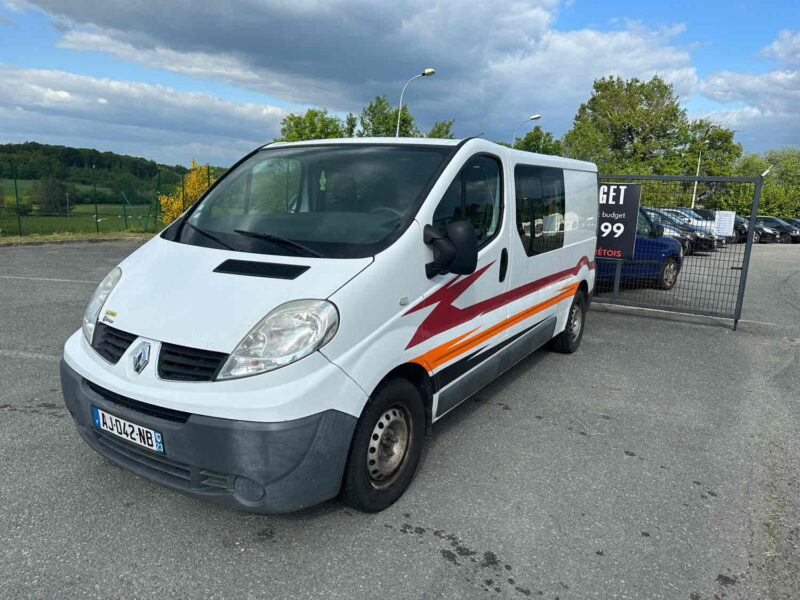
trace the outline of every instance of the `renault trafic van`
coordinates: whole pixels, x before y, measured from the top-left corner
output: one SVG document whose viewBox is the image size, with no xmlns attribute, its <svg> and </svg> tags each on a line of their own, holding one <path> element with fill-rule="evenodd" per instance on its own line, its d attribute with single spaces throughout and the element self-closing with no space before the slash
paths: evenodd
<svg viewBox="0 0 800 600">
<path fill-rule="evenodd" d="M 429 427 L 508 368 L 545 344 L 564 354 L 578 349 L 594 284 L 598 176 L 594 164 L 512 150 L 481 139 L 454 140 L 361 138 L 272 144 L 259 148 L 239 161 L 175 222 L 120 263 L 102 281 L 87 306 L 82 326 L 66 343 L 60 371 L 65 402 L 84 441 L 113 462 L 172 489 L 215 502 L 259 512 L 288 512 L 341 494 L 347 503 L 364 511 L 379 511 L 397 500 L 411 482 Z"/>
</svg>

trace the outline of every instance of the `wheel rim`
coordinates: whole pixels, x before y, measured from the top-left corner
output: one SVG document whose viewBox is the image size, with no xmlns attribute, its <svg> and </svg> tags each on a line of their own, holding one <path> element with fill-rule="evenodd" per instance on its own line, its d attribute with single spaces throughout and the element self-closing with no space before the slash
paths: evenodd
<svg viewBox="0 0 800 600">
<path fill-rule="evenodd" d="M 759 243 L 760 239 L 760 235 L 756 232 L 755 234 L 754 232 L 753 241 L 755 243 Z"/>
<path fill-rule="evenodd" d="M 675 262 L 670 262 L 665 266 L 664 275 L 664 281 L 665 285 L 669 287 L 673 286 L 677 278 L 677 268 Z"/>
<path fill-rule="evenodd" d="M 373 486 L 379 489 L 389 486 L 399 475 L 405 463 L 412 440 L 412 421 L 409 412 L 403 407 L 399 405 L 394 405 L 383 413 L 377 422 L 370 437 L 366 459 L 367 470 L 369 478 Z"/>
<path fill-rule="evenodd" d="M 579 304 L 575 303 L 572 308 L 568 325 L 569 337 L 572 342 L 576 341 L 580 334 L 582 326 L 583 316 L 581 308 Z"/>
</svg>

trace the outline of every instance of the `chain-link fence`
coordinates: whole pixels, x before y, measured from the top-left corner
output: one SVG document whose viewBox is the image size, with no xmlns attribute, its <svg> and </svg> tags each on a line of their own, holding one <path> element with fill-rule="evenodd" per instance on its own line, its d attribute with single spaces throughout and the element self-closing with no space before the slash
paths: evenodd
<svg viewBox="0 0 800 600">
<path fill-rule="evenodd" d="M 164 227 L 163 211 L 158 199 L 160 194 L 173 195 L 184 199 L 184 172 L 159 170 L 155 176 L 143 179 L 127 172 L 107 171 L 99 175 L 97 182 L 81 180 L 77 181 L 61 178 L 55 169 L 53 176 L 43 176 L 36 179 L 17 178 L 17 164 L 5 173 L 11 177 L 0 177 L 0 237 L 69 233 L 158 232 Z M 225 170 L 202 165 L 203 179 L 210 182 Z M 183 204 L 188 205 L 191 200 L 185 197 Z"/>
<path fill-rule="evenodd" d="M 776 241 L 776 236 L 766 228 L 755 226 L 762 178 L 655 176 L 629 175 L 600 175 L 600 181 L 638 183 L 642 185 L 641 206 L 638 218 L 633 260 L 597 259 L 596 300 L 601 302 L 729 318 L 735 319 L 734 328 L 740 316 L 752 244 Z M 735 211 L 732 229 L 723 231 L 717 225 L 718 211 Z"/>
</svg>

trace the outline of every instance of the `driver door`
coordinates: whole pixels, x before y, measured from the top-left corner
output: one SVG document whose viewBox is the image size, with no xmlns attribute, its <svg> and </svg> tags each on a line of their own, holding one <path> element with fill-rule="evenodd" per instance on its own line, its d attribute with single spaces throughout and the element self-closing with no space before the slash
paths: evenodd
<svg viewBox="0 0 800 600">
<path fill-rule="evenodd" d="M 509 314 L 503 294 L 509 285 L 506 275 L 508 260 L 502 160 L 497 157 L 481 153 L 467 160 L 440 200 L 428 224 L 444 233 L 449 223 L 466 220 L 475 228 L 479 251 L 476 271 L 468 275 L 440 273 L 427 280 L 423 303 L 411 310 L 424 310 L 426 314 L 418 332 L 421 347 L 426 349 L 415 362 L 422 364 L 433 376 L 436 395 L 434 401 L 434 419 L 442 416 L 499 374 L 499 350 L 506 335 L 503 325 Z"/>
</svg>

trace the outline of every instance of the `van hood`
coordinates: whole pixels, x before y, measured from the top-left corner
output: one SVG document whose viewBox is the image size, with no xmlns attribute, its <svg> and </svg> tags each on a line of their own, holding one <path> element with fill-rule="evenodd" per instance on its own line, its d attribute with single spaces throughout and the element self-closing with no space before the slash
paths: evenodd
<svg viewBox="0 0 800 600">
<path fill-rule="evenodd" d="M 100 320 L 118 329 L 154 340 L 201 349 L 230 353 L 256 323 L 277 306 L 295 299 L 326 299 L 373 262 L 373 258 L 347 259 L 325 259 L 245 253 L 201 247 L 174 242 L 155 237 L 121 263 L 122 276 L 101 309 Z M 221 269 L 229 272 L 214 272 L 228 260 L 244 261 Z M 286 266 L 301 267 L 294 270 Z"/>
</svg>

